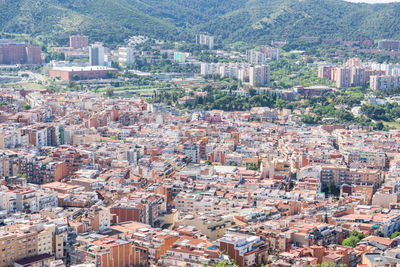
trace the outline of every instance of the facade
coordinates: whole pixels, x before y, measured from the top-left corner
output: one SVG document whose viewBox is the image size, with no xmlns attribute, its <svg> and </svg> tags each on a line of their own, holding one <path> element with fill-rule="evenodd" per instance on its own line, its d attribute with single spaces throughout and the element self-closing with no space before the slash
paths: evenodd
<svg viewBox="0 0 400 267">
<path fill-rule="evenodd" d="M 37 46 L 30 46 L 26 45 L 24 41 L 8 40 L 0 39 L 0 64 L 10 65 L 11 64 L 23 64 L 40 65 L 42 62 L 41 48 Z"/>
<path fill-rule="evenodd" d="M 3 233 L 0 237 L 0 246 L 1 256 L 0 267 L 4 267 L 13 266 L 13 263 L 18 260 L 34 256 L 36 256 L 38 247 L 37 244 L 38 241 L 37 236 L 37 232 L 31 231 L 18 231 L 14 233 Z"/>
<path fill-rule="evenodd" d="M 384 75 L 386 76 L 371 76 L 370 79 L 370 89 L 375 90 L 386 90 L 396 88 L 400 86 L 400 76 L 390 76 Z"/>
<path fill-rule="evenodd" d="M 192 162 L 197 163 L 201 162 L 200 161 L 200 148 L 197 144 L 193 144 L 189 143 L 188 144 L 184 144 L 183 148 L 183 152 L 186 156 L 190 157 Z"/>
<path fill-rule="evenodd" d="M 335 67 L 331 66 L 319 66 L 318 69 L 318 77 L 322 79 L 331 79 L 332 73 L 332 71 L 335 71 Z"/>
<path fill-rule="evenodd" d="M 349 88 L 351 85 L 351 69 L 346 67 L 339 67 L 341 68 L 336 68 L 336 87 L 339 88 Z"/>
<path fill-rule="evenodd" d="M 90 66 L 88 67 L 61 67 L 52 69 L 48 71 L 49 76 L 53 78 L 57 78 L 64 81 L 80 80 L 93 79 L 103 79 L 108 77 L 110 73 L 116 73 L 117 69 L 100 66 Z"/>
<path fill-rule="evenodd" d="M 70 36 L 70 48 L 73 49 L 80 49 L 88 47 L 88 36 L 77 35 L 74 35 Z"/>
<path fill-rule="evenodd" d="M 278 61 L 280 60 L 280 50 L 277 48 L 266 46 L 261 46 L 260 48 L 260 52 L 264 53 L 268 59 Z"/>
<path fill-rule="evenodd" d="M 382 49 L 391 50 L 400 50 L 400 41 L 398 40 L 380 40 L 378 43 L 378 48 Z"/>
<path fill-rule="evenodd" d="M 239 267 L 251 267 L 260 266 L 257 264 L 259 256 L 258 258 L 259 252 L 257 248 L 257 243 L 261 240 L 259 236 L 252 236 L 243 234 L 235 233 L 229 233 L 222 238 L 218 240 L 221 252 L 225 252 L 231 258 L 232 258 Z"/>
<path fill-rule="evenodd" d="M 260 66 L 250 67 L 249 74 L 249 79 L 250 85 L 255 86 L 263 86 L 267 85 L 270 81 L 270 67 L 267 65 L 264 65 Z"/>
<path fill-rule="evenodd" d="M 111 207 L 110 212 L 112 214 L 114 214 L 118 216 L 118 222 L 122 223 L 125 222 L 138 222 L 145 223 L 146 221 L 147 216 L 146 209 L 145 205 L 141 204 L 130 204 L 132 205 L 124 204 L 118 204 Z"/>
<path fill-rule="evenodd" d="M 250 64 L 257 65 L 264 65 L 267 63 L 267 59 L 266 54 L 262 53 L 261 51 L 253 50 L 248 50 L 246 54 L 247 58 L 247 60 Z"/>
<path fill-rule="evenodd" d="M 366 82 L 366 72 L 364 68 L 356 67 L 352 67 L 350 73 L 350 82 L 351 86 L 364 86 Z"/>
<path fill-rule="evenodd" d="M 327 165 L 323 165 L 321 171 L 321 182 L 323 186 L 328 186 L 331 180 L 333 180 L 337 186 L 344 184 L 369 185 L 374 185 L 378 184 L 381 180 L 381 171 L 374 169 L 373 170 L 367 169 L 351 169 L 346 166 Z"/>
<path fill-rule="evenodd" d="M 118 62 L 120 63 L 124 63 L 128 65 L 130 65 L 134 63 L 136 54 L 136 50 L 132 47 L 120 47 L 118 50 Z"/>
<path fill-rule="evenodd" d="M 209 35 L 202 34 L 198 34 L 197 36 L 196 34 L 196 43 L 202 45 L 206 46 L 210 49 L 212 50 L 214 47 L 214 37 Z"/>
<path fill-rule="evenodd" d="M 104 66 L 105 63 L 104 58 L 104 48 L 102 43 L 94 43 L 96 44 L 92 44 L 89 48 L 89 62 L 91 66 Z"/>
<path fill-rule="evenodd" d="M 173 57 L 174 61 L 178 62 L 179 63 L 185 63 L 186 61 L 187 56 L 188 58 L 188 53 L 178 52 L 174 52 L 174 56 Z"/>
</svg>

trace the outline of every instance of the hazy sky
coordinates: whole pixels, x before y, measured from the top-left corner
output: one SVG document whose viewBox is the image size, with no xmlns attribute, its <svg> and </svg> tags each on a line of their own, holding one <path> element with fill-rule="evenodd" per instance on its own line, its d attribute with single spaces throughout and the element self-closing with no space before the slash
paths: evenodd
<svg viewBox="0 0 400 267">
<path fill-rule="evenodd" d="M 400 0 L 347 0 L 345 1 L 352 2 L 357 2 L 372 3 L 385 3 L 396 2 L 400 2 Z"/>
</svg>

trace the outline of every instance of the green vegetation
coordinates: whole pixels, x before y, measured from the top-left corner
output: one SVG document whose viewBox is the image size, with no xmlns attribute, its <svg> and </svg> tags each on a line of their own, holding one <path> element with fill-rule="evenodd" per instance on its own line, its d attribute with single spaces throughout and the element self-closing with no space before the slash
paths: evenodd
<svg viewBox="0 0 400 267">
<path fill-rule="evenodd" d="M 329 194 L 336 196 L 337 196 L 341 193 L 340 192 L 337 187 L 333 179 L 332 181 L 331 179 L 328 189 Z"/>
<path fill-rule="evenodd" d="M 255 171 L 259 170 L 258 166 L 257 166 L 253 164 L 247 167 L 249 168 L 246 169 L 250 170 Z"/>
<path fill-rule="evenodd" d="M 301 84 L 305 86 L 318 85 L 324 84 L 329 86 L 332 82 L 318 78 L 316 69 L 309 68 L 306 63 L 301 59 L 300 55 L 293 54 L 289 54 L 288 57 L 283 58 L 278 62 L 274 62 L 276 61 L 270 63 L 271 71 L 271 82 L 272 87 L 286 89 Z"/>
<path fill-rule="evenodd" d="M 396 237 L 400 236 L 400 232 L 397 231 L 393 233 L 390 237 L 392 239 L 396 238 Z"/>
<path fill-rule="evenodd" d="M 388 129 L 380 120 L 391 122 L 395 121 L 400 115 L 400 107 L 398 104 L 374 105 L 361 105 L 361 101 L 364 101 L 364 96 L 367 91 L 364 87 L 354 87 L 346 89 L 342 89 L 335 92 L 327 93 L 321 96 L 315 97 L 310 97 L 305 100 L 299 105 L 304 108 L 310 107 L 315 116 L 309 115 L 301 115 L 303 122 L 313 124 L 322 124 L 326 118 L 331 118 L 340 123 L 355 123 L 366 126 L 373 126 L 374 128 L 379 130 Z M 356 117 L 349 111 L 355 106 L 361 106 L 362 116 Z"/>
<path fill-rule="evenodd" d="M 224 260 L 217 264 L 213 264 L 212 266 L 215 267 L 236 267 L 239 266 L 234 263 L 228 263 L 228 262 Z M 233 261 L 232 259 L 231 261 Z"/>
<path fill-rule="evenodd" d="M 89 35 L 91 40 L 102 41 L 112 46 L 125 40 L 129 35 L 144 34 L 160 39 L 177 40 L 192 40 L 196 32 L 208 32 L 215 35 L 219 44 L 223 39 L 227 44 L 236 43 L 243 47 L 247 43 L 263 44 L 271 40 L 289 40 L 303 36 L 319 36 L 323 38 L 340 38 L 357 40 L 362 33 L 365 38 L 400 38 L 399 22 L 400 5 L 395 3 L 378 5 L 357 4 L 335 0 L 307 0 L 303 1 L 293 0 L 271 0 L 267 1 L 255 0 L 129 0 L 2 0 L 0 4 L 2 15 L 0 19 L 0 32 L 24 33 L 37 37 L 41 42 L 48 43 L 54 42 L 61 45 L 66 45 L 69 34 L 80 33 Z"/>
<path fill-rule="evenodd" d="M 200 71 L 200 67 L 192 64 L 179 65 L 181 64 L 174 62 L 170 60 L 163 60 L 159 62 L 150 64 L 145 61 L 137 60 L 132 66 L 132 68 L 138 70 L 146 72 L 157 73 L 199 73 Z"/>
<path fill-rule="evenodd" d="M 155 92 L 150 101 L 156 103 L 160 103 L 177 106 L 179 108 L 183 108 L 207 110 L 211 110 L 215 109 L 227 111 L 243 111 L 251 109 L 253 107 L 261 107 L 280 108 L 291 107 L 290 103 L 280 99 L 279 95 L 268 91 L 257 94 L 251 89 L 249 95 L 234 95 L 232 89 L 237 89 L 237 84 L 232 84 L 228 86 L 228 90 L 223 90 L 222 88 L 216 89 L 209 85 L 204 87 L 202 90 L 208 93 L 206 97 L 193 96 L 193 100 L 180 105 L 178 99 L 188 94 L 183 90 L 167 91 Z"/>
<path fill-rule="evenodd" d="M 388 104 L 380 105 L 363 105 L 361 109 L 362 112 L 368 117 L 374 120 L 379 120 L 388 122 L 397 120 L 400 116 L 400 108 L 399 104 L 395 103 L 386 103 Z"/>
<path fill-rule="evenodd" d="M 338 265 L 334 263 L 329 262 L 325 262 L 321 264 L 317 264 L 315 267 L 346 267 L 348 266 L 345 264 Z M 306 265 L 308 266 L 305 267 L 313 267 L 315 266 Z"/>
<path fill-rule="evenodd" d="M 365 237 L 366 236 L 362 233 L 355 230 L 353 230 L 352 234 L 347 238 L 343 240 L 342 245 L 344 246 L 355 247 L 357 243 Z"/>
</svg>

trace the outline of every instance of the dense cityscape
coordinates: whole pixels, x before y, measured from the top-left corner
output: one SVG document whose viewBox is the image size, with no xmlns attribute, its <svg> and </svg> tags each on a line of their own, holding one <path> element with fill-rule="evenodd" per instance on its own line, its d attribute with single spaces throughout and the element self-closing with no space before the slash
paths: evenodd
<svg viewBox="0 0 400 267">
<path fill-rule="evenodd" d="M 266 266 L 371 267 L 400 265 L 400 40 L 385 38 L 330 38 L 320 35 L 304 35 L 293 38 L 276 38 L 261 43 L 226 43 L 220 35 L 202 31 L 181 39 L 157 38 L 153 32 L 129 35 L 109 42 L 84 31 L 68 34 L 68 41 L 53 41 L 20 33 L 0 31 L 0 267 L 62 267 L 66 266 L 85 267 L 176 266 L 182 267 L 225 266 L 251 267 Z"/>
</svg>

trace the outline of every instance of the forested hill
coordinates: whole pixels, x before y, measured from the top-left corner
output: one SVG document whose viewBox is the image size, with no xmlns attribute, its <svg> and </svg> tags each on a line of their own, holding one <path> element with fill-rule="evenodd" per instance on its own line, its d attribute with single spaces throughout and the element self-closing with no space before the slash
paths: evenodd
<svg viewBox="0 0 400 267">
<path fill-rule="evenodd" d="M 374 5 L 349 3 L 339 0 L 17 0 L 0 0 L 0 31 L 4 32 L 27 33 L 36 36 L 45 36 L 58 43 L 65 44 L 70 33 L 83 33 L 89 35 L 92 40 L 99 40 L 108 43 L 120 42 L 130 35 L 137 34 L 145 34 L 162 39 L 187 39 L 192 38 L 193 34 L 200 31 L 211 33 L 228 42 L 242 41 L 259 43 L 274 39 L 279 40 L 294 38 L 304 35 L 331 38 L 358 39 L 361 33 L 365 38 L 377 39 L 382 38 L 400 38 L 400 3 Z"/>
</svg>

